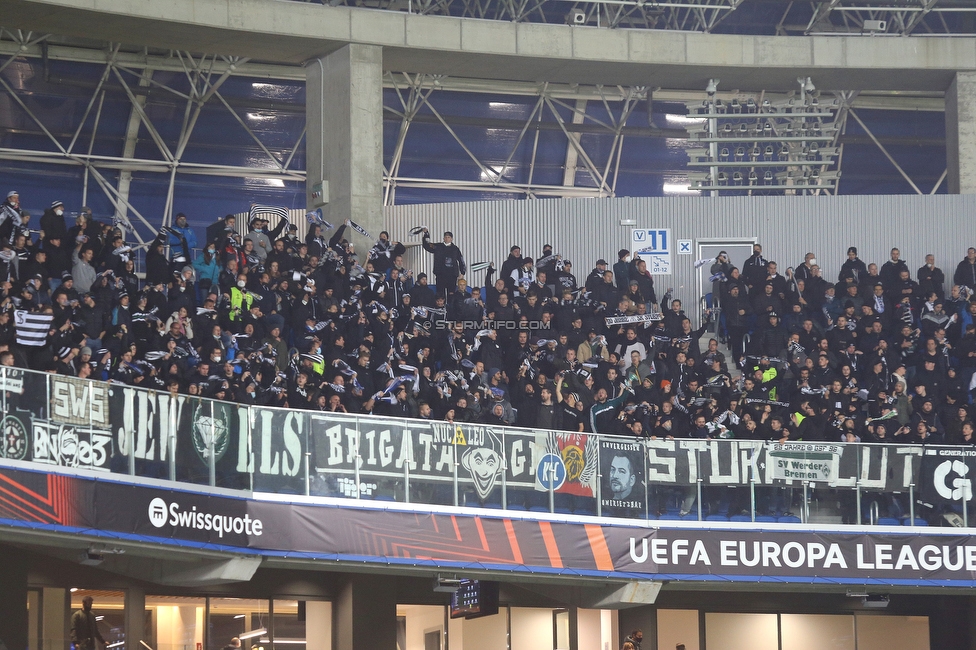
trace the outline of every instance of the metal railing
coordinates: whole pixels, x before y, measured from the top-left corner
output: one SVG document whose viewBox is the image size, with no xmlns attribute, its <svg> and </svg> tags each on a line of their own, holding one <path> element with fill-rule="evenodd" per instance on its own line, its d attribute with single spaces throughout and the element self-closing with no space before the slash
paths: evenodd
<svg viewBox="0 0 976 650">
<path fill-rule="evenodd" d="M 407 503 L 645 519 L 803 523 L 870 523 L 913 526 L 939 522 L 968 527 L 976 462 L 976 447 L 901 444 L 787 443 L 738 439 L 661 439 L 577 433 L 255 406 L 0 366 L 0 402 L 3 412 L 0 458 L 29 462 L 51 470 L 67 468 L 250 491 Z"/>
</svg>

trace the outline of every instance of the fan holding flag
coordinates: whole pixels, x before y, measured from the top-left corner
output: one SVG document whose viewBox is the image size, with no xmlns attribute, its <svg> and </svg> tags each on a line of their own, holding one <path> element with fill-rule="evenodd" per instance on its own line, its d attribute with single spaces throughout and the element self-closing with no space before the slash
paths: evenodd
<svg viewBox="0 0 976 650">
<path fill-rule="evenodd" d="M 466 265 L 461 252 L 453 242 L 453 233 L 449 231 L 444 231 L 443 240 L 439 243 L 431 243 L 428 229 L 424 227 L 423 231 L 422 243 L 424 250 L 434 255 L 433 271 L 435 276 L 437 294 L 447 297 L 456 289 L 458 277 L 466 272 Z"/>
<path fill-rule="evenodd" d="M 249 220 L 250 230 L 244 238 L 244 242 L 250 239 L 253 243 L 254 251 L 258 258 L 263 263 L 272 247 L 272 242 L 276 240 L 289 222 L 287 209 L 282 207 L 265 206 L 256 204 L 251 204 L 249 214 Z M 269 214 L 279 217 L 279 222 L 272 231 L 267 231 L 268 219 Z"/>
</svg>

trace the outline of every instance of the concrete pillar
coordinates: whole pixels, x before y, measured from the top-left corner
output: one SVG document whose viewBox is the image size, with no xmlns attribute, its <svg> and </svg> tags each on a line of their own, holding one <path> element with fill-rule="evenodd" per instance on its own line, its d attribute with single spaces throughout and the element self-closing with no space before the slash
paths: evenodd
<svg viewBox="0 0 976 650">
<path fill-rule="evenodd" d="M 306 146 L 307 192 L 308 208 L 314 207 L 312 196 L 313 185 L 325 179 L 329 185 L 329 201 L 322 209 L 326 219 L 337 227 L 350 218 L 362 226 L 375 238 L 384 227 L 382 207 L 383 152 L 382 50 L 379 46 L 349 44 L 333 53 L 310 62 L 306 68 L 306 107 L 307 127 Z M 367 251 L 373 243 L 349 230 L 351 236 L 346 237 L 355 243 L 360 262 L 365 264 Z"/>
<path fill-rule="evenodd" d="M 25 562 L 14 555 L 8 554 L 4 562 L 0 563 L 0 613 L 0 645 L 4 645 L 11 650 L 17 650 L 27 647 L 28 641 L 27 577 L 27 567 Z"/>
<path fill-rule="evenodd" d="M 145 625 L 145 613 L 146 603 L 145 590 L 140 587 L 130 587 L 125 591 L 124 610 L 125 650 L 141 650 L 140 640 L 147 640 Z"/>
<path fill-rule="evenodd" d="M 945 108 L 948 192 L 955 194 L 976 194 L 976 72 L 957 72 L 955 78 L 945 94 Z"/>
<path fill-rule="evenodd" d="M 388 577 L 368 575 L 352 576 L 342 587 L 333 603 L 333 618 L 334 650 L 370 650 L 395 648 L 397 640 L 396 603 L 395 590 Z"/>
</svg>

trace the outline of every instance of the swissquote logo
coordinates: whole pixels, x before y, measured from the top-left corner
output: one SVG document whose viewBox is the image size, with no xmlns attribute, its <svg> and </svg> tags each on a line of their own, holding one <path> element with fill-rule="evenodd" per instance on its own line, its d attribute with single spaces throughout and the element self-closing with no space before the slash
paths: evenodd
<svg viewBox="0 0 976 650">
<path fill-rule="evenodd" d="M 259 519 L 252 519 L 247 513 L 242 517 L 209 513 L 199 511 L 195 505 L 189 510 L 182 509 L 179 503 L 174 501 L 168 504 L 164 499 L 157 497 L 150 502 L 148 509 L 149 522 L 156 528 L 161 528 L 168 524 L 173 527 L 216 532 L 221 539 L 225 533 L 243 534 L 258 536 L 263 535 L 263 522 Z"/>
</svg>

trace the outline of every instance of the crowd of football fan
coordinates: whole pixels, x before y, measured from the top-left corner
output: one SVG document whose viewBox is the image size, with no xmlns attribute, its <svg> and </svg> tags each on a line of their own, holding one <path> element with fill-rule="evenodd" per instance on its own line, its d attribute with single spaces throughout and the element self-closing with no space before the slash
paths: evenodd
<svg viewBox="0 0 976 650">
<path fill-rule="evenodd" d="M 0 206 L 0 364 L 251 404 L 650 437 L 733 437 L 768 440 L 972 443 L 971 380 L 976 369 L 976 300 L 968 300 L 976 281 L 976 249 L 971 248 L 954 271 L 950 296 L 944 296 L 946 279 L 930 256 L 914 276 L 895 248 L 883 266 L 863 263 L 852 246 L 834 284 L 823 277 L 813 254 L 785 273 L 757 247 L 740 270 L 723 255 L 704 261 L 715 284 L 704 322 L 695 328 L 668 291 L 660 300 L 644 260 L 622 249 L 612 265 L 600 258 L 579 284 L 572 263 L 545 246 L 536 261 L 514 246 L 502 264 L 474 264 L 484 283 L 475 283 L 450 231 L 434 242 L 426 228 L 413 229 L 433 258 L 434 283 L 404 267 L 405 247 L 382 231 L 369 251 L 360 255 L 345 238 L 350 221 L 336 228 L 314 217 L 303 241 L 285 218 L 269 230 L 267 217 L 257 214 L 242 238 L 231 215 L 209 226 L 201 239 L 181 213 L 147 248 L 143 278 L 137 277 L 126 230 L 94 219 L 86 208 L 69 225 L 62 202 L 54 202 L 34 226 L 13 191 Z M 16 343 L 15 309 L 54 315 L 45 346 L 27 348 Z M 729 343 L 733 359 L 726 359 L 715 339 L 702 339 L 713 323 L 716 338 Z"/>
</svg>

